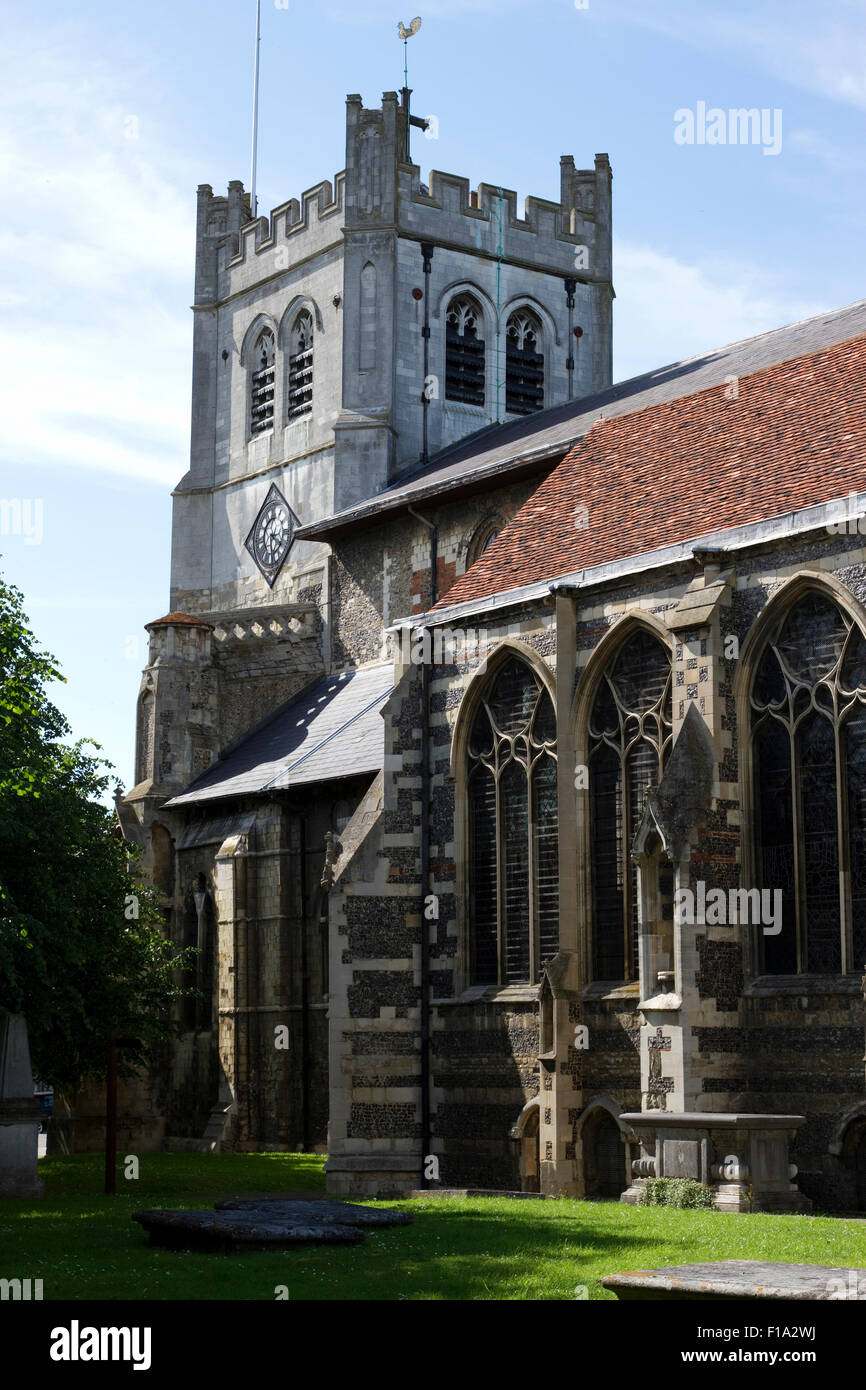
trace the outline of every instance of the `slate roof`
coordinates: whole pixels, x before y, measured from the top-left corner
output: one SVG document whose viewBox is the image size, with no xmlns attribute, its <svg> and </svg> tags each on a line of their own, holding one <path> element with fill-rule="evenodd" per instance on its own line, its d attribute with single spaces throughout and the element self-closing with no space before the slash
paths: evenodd
<svg viewBox="0 0 866 1390">
<path fill-rule="evenodd" d="M 690 379 L 698 389 L 684 397 L 599 420 L 543 482 L 469 571 L 457 581 L 435 607 L 444 609 L 713 534 L 723 549 L 724 531 L 783 516 L 866 489 L 866 304 L 832 317 L 821 331 L 842 328 L 848 340 L 746 373 L 747 353 L 727 357 L 719 382 L 708 386 L 701 371 Z M 783 330 L 784 342 L 798 351 L 817 334 Z M 736 394 L 723 383 L 727 374 L 737 376 Z M 852 338 L 846 332 L 859 319 L 861 336 Z"/>
<path fill-rule="evenodd" d="M 200 776 L 182 793 L 166 803 L 173 810 L 223 798 L 242 796 L 339 779 L 361 773 L 376 773 L 384 764 L 384 725 L 380 711 L 393 686 L 393 665 L 389 663 L 319 678 L 256 729 L 233 746 L 226 756 Z"/>
<path fill-rule="evenodd" d="M 866 299 L 851 305 L 657 369 L 614 385 L 595 395 L 574 400 L 504 424 L 491 425 L 439 453 L 425 469 L 410 472 L 387 489 L 327 519 L 299 528 L 298 537 L 334 537 L 446 491 L 454 495 L 498 482 L 502 475 L 533 471 L 545 461 L 555 463 L 602 418 L 612 418 L 691 395 L 723 383 L 729 375 L 751 375 L 769 366 L 866 333 Z"/>
</svg>

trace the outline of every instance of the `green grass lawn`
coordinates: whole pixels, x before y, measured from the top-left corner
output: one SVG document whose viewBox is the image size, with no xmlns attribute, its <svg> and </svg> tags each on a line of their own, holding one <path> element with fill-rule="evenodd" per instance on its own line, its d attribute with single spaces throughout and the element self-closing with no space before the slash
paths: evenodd
<svg viewBox="0 0 866 1390">
<path fill-rule="evenodd" d="M 589 1299 L 609 1298 L 598 1282 L 603 1275 L 621 1270 L 712 1259 L 742 1258 L 866 1267 L 866 1223 L 825 1217 L 738 1215 L 562 1200 L 468 1199 L 445 1198 L 391 1203 L 414 1213 L 414 1225 L 368 1232 L 363 1244 L 353 1247 L 302 1247 L 290 1251 L 210 1255 L 152 1249 L 140 1227 L 129 1219 L 133 1211 L 150 1206 L 210 1206 L 217 1195 L 324 1188 L 323 1159 L 317 1156 L 277 1154 L 143 1155 L 138 1181 L 125 1181 L 119 1164 L 117 1197 L 102 1195 L 102 1159 L 96 1155 L 54 1158 L 39 1162 L 47 1193 L 41 1200 L 0 1198 L 0 1277 L 43 1278 L 45 1299 L 228 1299 L 273 1300 L 276 1286 L 287 1285 L 291 1300 L 396 1299 L 574 1299 L 576 1286 L 586 1285 Z"/>
</svg>

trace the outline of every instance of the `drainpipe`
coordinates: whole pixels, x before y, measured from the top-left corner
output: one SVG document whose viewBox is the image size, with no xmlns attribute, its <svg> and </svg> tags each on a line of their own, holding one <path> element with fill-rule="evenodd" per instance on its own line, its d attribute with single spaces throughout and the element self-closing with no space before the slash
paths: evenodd
<svg viewBox="0 0 866 1390">
<path fill-rule="evenodd" d="M 430 714 L 430 662 L 424 661 L 421 666 L 421 787 L 420 840 L 420 910 L 421 936 L 420 967 L 421 1094 L 422 1188 L 429 1186 L 425 1171 L 425 1161 L 431 1146 L 430 1067 L 430 973 L 429 925 L 425 917 L 425 901 L 430 881 L 429 848 L 430 758 L 429 718 Z M 409 506 L 408 511 L 428 529 L 430 544 L 430 609 L 435 605 L 437 594 L 436 576 L 438 531 L 435 525 Z"/>
<path fill-rule="evenodd" d="M 433 243 L 421 242 L 421 249 L 423 260 L 424 286 L 424 320 L 422 328 L 423 352 L 423 386 L 421 399 L 422 407 L 422 446 L 420 462 L 423 467 L 428 463 L 428 423 L 429 401 L 428 383 L 429 375 L 429 351 L 430 333 L 429 312 L 430 278 L 434 248 Z"/>
<path fill-rule="evenodd" d="M 575 362 L 574 355 L 573 313 L 575 302 L 576 278 L 566 277 L 564 281 L 568 314 L 568 357 L 566 363 L 568 374 L 568 399 L 572 400 L 574 393 L 573 387 Z"/>
<path fill-rule="evenodd" d="M 302 1134 L 303 1152 L 309 1152 L 310 1144 L 309 1104 L 310 1082 L 310 1050 L 309 1025 L 310 1021 L 307 922 L 307 896 L 306 819 L 302 813 L 298 818 L 299 831 L 300 885 L 301 970 L 302 1062 L 301 1084 L 302 1096 Z"/>
</svg>

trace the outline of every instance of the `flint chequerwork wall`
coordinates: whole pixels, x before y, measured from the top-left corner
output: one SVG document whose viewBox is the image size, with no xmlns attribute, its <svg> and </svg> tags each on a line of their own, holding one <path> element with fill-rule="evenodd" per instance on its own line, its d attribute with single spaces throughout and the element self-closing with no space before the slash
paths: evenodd
<svg viewBox="0 0 866 1390">
<path fill-rule="evenodd" d="M 381 806 L 355 850 L 340 864 L 331 896 L 331 1133 L 329 1181 L 333 1191 L 367 1193 L 418 1187 L 421 1168 L 420 932 L 430 932 L 429 1148 L 444 1186 L 523 1188 L 617 1196 L 610 1188 L 610 1119 L 637 1109 L 805 1114 L 792 1155 L 801 1191 L 825 1207 L 854 1208 L 862 1201 L 852 1149 L 865 1115 L 862 1060 L 864 1013 L 861 971 L 842 975 L 772 976 L 756 965 L 761 925 L 698 921 L 678 927 L 676 998 L 660 999 L 646 983 L 597 981 L 592 968 L 586 791 L 571 791 L 577 860 L 574 879 L 564 867 L 560 878 L 561 914 L 574 923 L 570 945 L 547 969 L 553 997 L 545 1003 L 546 986 L 473 988 L 465 973 L 467 894 L 472 894 L 458 812 L 460 768 L 453 765 L 452 746 L 462 704 L 479 666 L 478 657 L 432 668 L 430 687 L 430 881 L 419 878 L 421 703 L 421 667 L 406 666 L 386 711 L 386 755 Z M 709 757 L 705 802 L 678 853 L 679 886 L 731 889 L 743 886 L 743 834 L 751 793 L 742 792 L 752 766 L 740 745 L 743 691 L 754 676 L 760 644 L 749 647 L 749 633 L 804 592 L 826 594 L 862 615 L 866 553 L 860 536 L 830 536 L 820 529 L 745 546 L 722 558 L 711 554 L 649 574 L 634 574 L 567 596 L 485 613 L 482 602 L 453 624 L 483 631 L 491 671 L 504 644 L 547 667 L 551 682 L 566 682 L 570 697 L 557 701 L 559 753 L 579 757 L 588 700 L 625 635 L 640 630 L 655 632 L 670 653 L 674 748 L 695 738 L 690 709 L 700 717 Z M 620 1191 L 629 1183 L 628 1148 L 620 1142 L 619 1151 Z M 439 918 L 425 923 L 422 913 L 434 894 Z M 568 826 L 560 825 L 560 859 L 566 867 Z M 553 1044 L 544 1037 L 546 1008 L 551 1009 Z M 574 1046 L 578 1024 L 586 1028 L 587 1044 Z"/>
</svg>

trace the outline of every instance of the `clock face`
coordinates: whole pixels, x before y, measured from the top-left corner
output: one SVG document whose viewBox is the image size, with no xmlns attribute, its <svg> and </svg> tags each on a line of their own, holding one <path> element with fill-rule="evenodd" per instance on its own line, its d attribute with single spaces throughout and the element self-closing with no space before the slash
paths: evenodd
<svg viewBox="0 0 866 1390">
<path fill-rule="evenodd" d="M 291 546 L 297 519 L 277 487 L 273 484 L 246 541 L 246 547 L 268 584 L 272 586 Z"/>
</svg>

